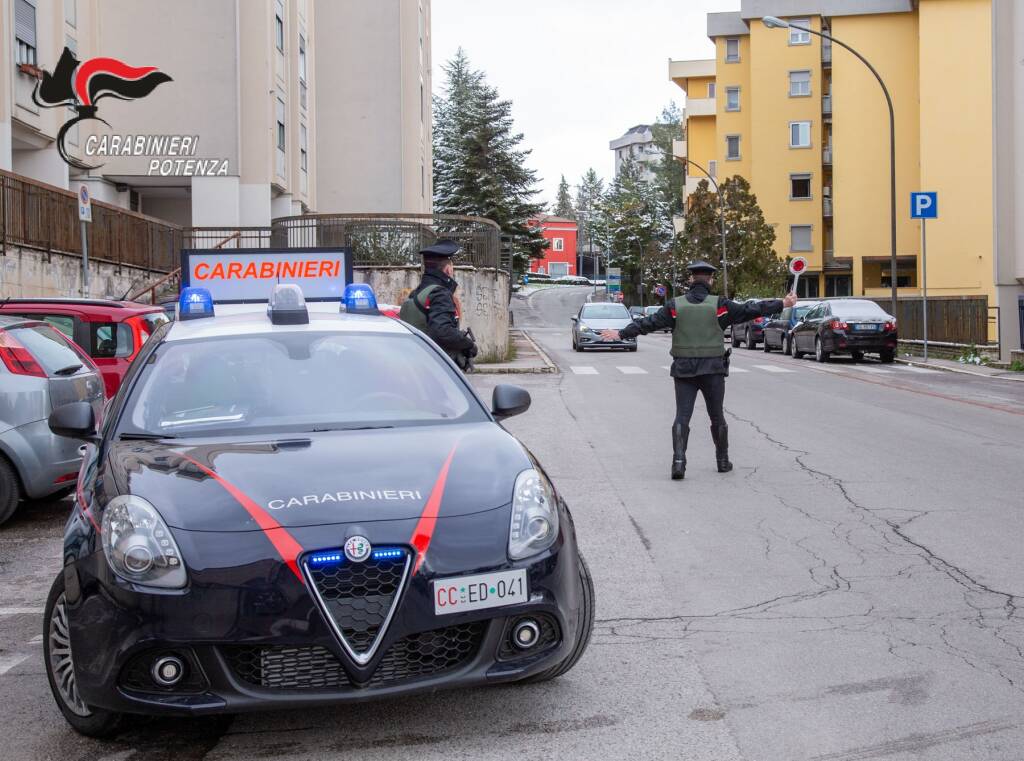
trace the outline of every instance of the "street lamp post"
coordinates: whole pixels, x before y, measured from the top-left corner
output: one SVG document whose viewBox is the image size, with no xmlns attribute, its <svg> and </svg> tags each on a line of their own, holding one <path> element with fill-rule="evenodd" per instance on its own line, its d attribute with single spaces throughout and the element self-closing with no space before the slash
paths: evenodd
<svg viewBox="0 0 1024 761">
<path fill-rule="evenodd" d="M 726 238 L 725 215 L 724 196 L 715 178 L 703 167 L 689 158 L 683 158 L 683 161 L 695 167 L 705 175 L 714 187 L 719 200 L 722 258 L 723 280 L 723 295 L 728 299 L 728 272 L 726 250 Z"/>
<path fill-rule="evenodd" d="M 897 285 L 897 243 L 896 220 L 896 175 L 895 152 L 895 125 L 893 104 L 888 89 L 878 72 L 865 57 L 848 45 L 828 34 L 799 25 L 793 24 L 773 16 L 765 16 L 762 20 L 767 28 L 791 28 L 806 32 L 827 39 L 852 53 L 870 70 L 880 85 L 885 97 L 889 113 L 890 153 L 890 233 L 891 255 L 891 297 L 893 318 L 897 317 L 898 296 Z"/>
</svg>

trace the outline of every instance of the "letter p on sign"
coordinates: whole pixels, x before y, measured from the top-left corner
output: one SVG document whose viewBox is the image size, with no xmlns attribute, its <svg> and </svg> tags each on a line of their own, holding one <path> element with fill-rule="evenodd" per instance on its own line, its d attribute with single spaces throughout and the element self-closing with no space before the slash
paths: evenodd
<svg viewBox="0 0 1024 761">
<path fill-rule="evenodd" d="M 910 199 L 911 218 L 916 219 L 932 219 L 937 218 L 937 192 L 912 192 Z"/>
</svg>

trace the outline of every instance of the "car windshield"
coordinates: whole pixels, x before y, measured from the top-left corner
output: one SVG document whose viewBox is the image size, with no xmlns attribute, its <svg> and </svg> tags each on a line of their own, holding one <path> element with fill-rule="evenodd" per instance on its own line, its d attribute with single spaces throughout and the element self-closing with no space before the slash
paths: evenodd
<svg viewBox="0 0 1024 761">
<path fill-rule="evenodd" d="M 803 318 L 806 314 L 814 305 L 813 304 L 799 305 L 794 308 L 794 317 L 798 319 Z"/>
<path fill-rule="evenodd" d="M 452 370 L 416 336 L 292 331 L 264 335 L 234 336 L 162 344 L 147 364 L 124 408 L 121 433 L 185 436 L 219 435 L 228 432 L 256 433 L 290 431 L 308 431 L 463 422 L 486 419 L 481 408 Z"/>
<path fill-rule="evenodd" d="M 845 318 L 885 318 L 889 315 L 875 302 L 864 300 L 837 301 L 830 302 L 831 313 L 835 316 Z"/>
<path fill-rule="evenodd" d="M 645 308 L 644 313 L 647 315 L 652 315 L 657 313 L 661 308 L 660 306 L 649 306 Z"/>
<path fill-rule="evenodd" d="M 630 315 L 626 307 L 620 304 L 591 304 L 584 306 L 581 316 L 585 319 L 629 319 Z"/>
</svg>

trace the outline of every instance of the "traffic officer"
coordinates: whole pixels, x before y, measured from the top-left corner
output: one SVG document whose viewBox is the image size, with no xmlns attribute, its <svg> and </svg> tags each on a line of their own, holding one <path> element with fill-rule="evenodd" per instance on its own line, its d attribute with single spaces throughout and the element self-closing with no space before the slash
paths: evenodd
<svg viewBox="0 0 1024 761">
<path fill-rule="evenodd" d="M 739 303 L 711 293 L 717 268 L 707 262 L 699 261 L 688 266 L 691 283 L 687 294 L 669 301 L 657 312 L 619 330 L 604 330 L 601 335 L 605 340 L 617 340 L 664 329 L 672 329 L 671 355 L 673 359 L 670 375 L 675 379 L 676 415 L 672 428 L 673 454 L 671 476 L 675 481 L 685 477 L 689 425 L 698 391 L 702 393 L 711 422 L 711 434 L 715 445 L 718 472 L 723 473 L 733 469 L 728 456 L 728 429 L 723 410 L 725 383 L 729 365 L 729 354 L 724 345 L 724 330 L 727 326 L 776 313 L 796 303 L 797 296 L 791 292 L 782 300 L 770 300 L 748 303 Z"/>
<path fill-rule="evenodd" d="M 424 266 L 424 273 L 420 283 L 411 293 L 401 307 L 400 318 L 424 331 L 432 339 L 462 367 L 468 366 L 468 361 L 477 355 L 478 350 L 473 339 L 459 328 L 459 315 L 454 294 L 458 285 L 453 277 L 454 269 L 452 258 L 461 248 L 456 242 L 448 239 L 442 239 L 420 251 Z"/>
</svg>

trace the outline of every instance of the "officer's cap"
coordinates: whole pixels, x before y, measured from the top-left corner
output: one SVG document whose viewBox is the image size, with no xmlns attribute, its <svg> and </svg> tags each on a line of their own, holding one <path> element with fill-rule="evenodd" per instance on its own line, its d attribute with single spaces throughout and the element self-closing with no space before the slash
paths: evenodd
<svg viewBox="0 0 1024 761">
<path fill-rule="evenodd" d="M 697 261 L 687 266 L 687 270 L 691 273 L 696 274 L 700 273 L 707 274 L 713 274 L 717 272 L 717 268 L 711 264 L 705 261 Z"/>
<path fill-rule="evenodd" d="M 460 247 L 458 243 L 449 239 L 441 239 L 432 245 L 420 250 L 420 254 L 424 256 L 429 256 L 452 257 L 459 251 Z"/>
</svg>

